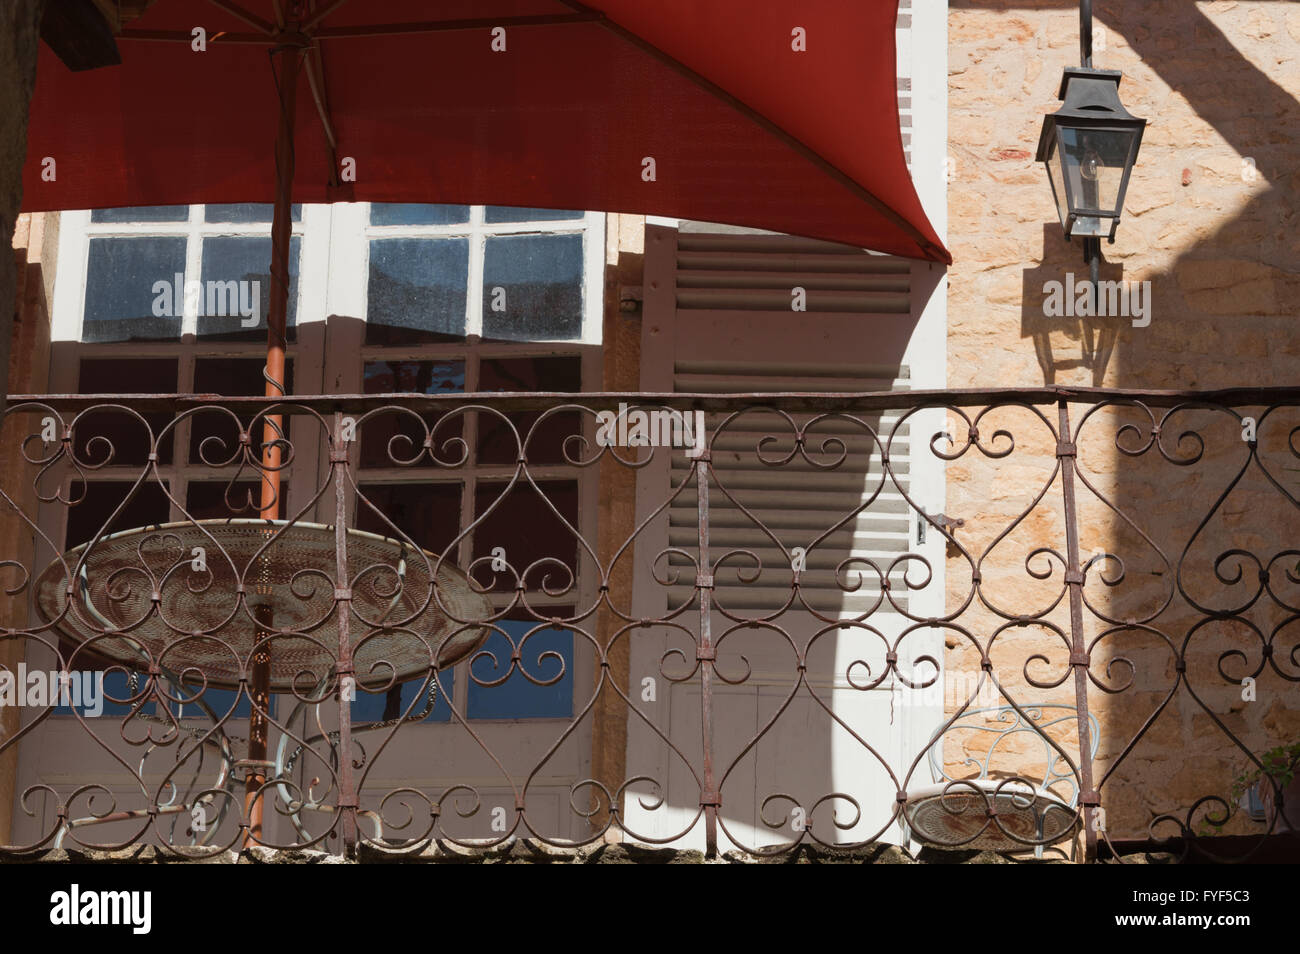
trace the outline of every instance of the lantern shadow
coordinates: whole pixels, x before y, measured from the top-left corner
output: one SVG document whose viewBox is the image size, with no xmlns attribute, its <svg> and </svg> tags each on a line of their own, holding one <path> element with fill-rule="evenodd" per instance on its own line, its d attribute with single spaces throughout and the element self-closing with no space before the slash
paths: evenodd
<svg viewBox="0 0 1300 954">
<path fill-rule="evenodd" d="M 1088 263 L 1083 259 L 1081 242 L 1072 243 L 1065 238 L 1059 224 L 1054 222 L 1043 225 L 1043 253 L 1039 266 L 1024 270 L 1021 300 L 1021 337 L 1032 339 L 1045 384 L 1055 384 L 1057 372 L 1083 368 L 1091 370 L 1093 386 L 1100 386 L 1113 354 L 1120 327 L 1131 319 L 1120 316 L 1080 316 L 1078 312 L 1090 281 Z M 1100 272 L 1100 282 L 1123 282 L 1123 264 L 1102 260 Z"/>
</svg>

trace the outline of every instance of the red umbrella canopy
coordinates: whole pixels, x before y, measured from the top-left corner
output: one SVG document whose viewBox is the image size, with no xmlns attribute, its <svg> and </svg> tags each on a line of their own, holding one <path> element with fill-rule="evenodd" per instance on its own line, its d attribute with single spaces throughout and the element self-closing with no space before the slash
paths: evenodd
<svg viewBox="0 0 1300 954">
<path fill-rule="evenodd" d="M 118 32 L 121 65 L 73 73 L 43 47 L 31 113 L 23 195 L 25 210 L 274 200 L 279 78 L 271 51 L 288 43 L 305 51 L 297 98 L 293 200 L 488 204 L 636 212 L 760 227 L 942 262 L 951 260 L 922 210 L 905 163 L 896 101 L 894 0 L 600 0 L 587 4 L 548 0 L 321 0 L 296 6 L 288 0 L 161 0 Z M 195 28 L 203 29 L 207 50 L 196 50 Z"/>
</svg>

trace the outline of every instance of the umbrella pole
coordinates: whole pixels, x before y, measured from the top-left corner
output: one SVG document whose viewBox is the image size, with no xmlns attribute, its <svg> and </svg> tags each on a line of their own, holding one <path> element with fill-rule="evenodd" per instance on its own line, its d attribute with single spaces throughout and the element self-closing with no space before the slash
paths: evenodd
<svg viewBox="0 0 1300 954">
<path fill-rule="evenodd" d="M 296 46 L 283 46 L 273 51 L 273 62 L 278 79 L 279 123 L 275 152 L 276 170 L 276 191 L 273 216 L 270 303 L 267 317 L 268 337 L 265 397 L 285 396 L 286 333 L 289 296 L 289 258 L 291 234 L 291 195 L 294 172 L 294 130 L 296 91 L 303 50 Z M 249 772 L 246 777 L 245 804 L 249 839 L 261 839 L 263 824 L 263 800 L 259 793 L 265 784 L 269 721 L 267 717 L 271 662 L 269 648 L 253 653 L 250 694 L 253 702 L 249 720 Z M 283 416 L 277 413 L 264 418 L 260 516 L 271 521 L 281 518 L 281 477 Z M 274 624 L 268 613 L 257 613 L 257 637 L 262 639 Z"/>
</svg>

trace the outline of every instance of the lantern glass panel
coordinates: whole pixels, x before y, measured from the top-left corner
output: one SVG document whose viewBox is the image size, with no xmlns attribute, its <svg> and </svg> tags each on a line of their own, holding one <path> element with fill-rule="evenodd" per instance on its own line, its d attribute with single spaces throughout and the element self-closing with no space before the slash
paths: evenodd
<svg viewBox="0 0 1300 954">
<path fill-rule="evenodd" d="M 1098 211 L 1108 219 L 1118 215 L 1126 168 L 1137 134 L 1135 129 L 1107 129 L 1058 126 L 1062 168 L 1074 207 L 1078 211 Z M 1081 216 L 1076 219 L 1072 233 L 1076 235 L 1099 236 L 1108 234 L 1110 223 L 1097 216 Z"/>
<path fill-rule="evenodd" d="M 1045 164 L 1048 170 L 1049 179 L 1057 209 L 1059 219 L 1063 227 L 1067 225 L 1069 210 L 1069 206 L 1065 187 L 1061 161 L 1062 154 L 1056 147 L 1056 141 L 1052 140 L 1048 157 Z"/>
</svg>

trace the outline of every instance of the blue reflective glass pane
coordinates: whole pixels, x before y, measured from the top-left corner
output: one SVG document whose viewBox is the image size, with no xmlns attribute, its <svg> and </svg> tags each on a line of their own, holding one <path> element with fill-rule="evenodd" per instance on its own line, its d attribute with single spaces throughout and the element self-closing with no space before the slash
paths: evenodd
<svg viewBox="0 0 1300 954">
<path fill-rule="evenodd" d="M 215 715 L 218 720 L 222 718 L 234 707 L 234 712 L 230 715 L 230 720 L 246 720 L 252 712 L 251 703 L 246 693 L 241 695 L 237 690 L 220 689 L 209 687 L 198 697 Z M 210 718 L 196 700 L 186 704 L 175 705 L 179 717 L 206 721 Z M 199 690 L 198 684 L 174 690 L 169 694 L 184 699 L 194 699 Z M 275 718 L 279 696 L 271 695 L 268 708 L 271 717 Z M 242 731 L 227 721 L 227 731 L 238 734 Z"/>
<path fill-rule="evenodd" d="M 145 237 L 141 238 L 93 238 L 89 240 L 86 293 L 82 340 L 88 342 L 139 340 L 173 340 L 179 338 L 182 321 L 186 239 L 182 237 Z"/>
<path fill-rule="evenodd" d="M 369 245 L 369 275 L 367 291 L 367 343 L 390 344 L 464 337 L 469 247 L 466 239 L 410 239 L 373 239 Z"/>
<path fill-rule="evenodd" d="M 175 222 L 188 221 L 189 205 L 170 206 L 131 207 L 108 209 L 96 209 L 91 211 L 91 222 L 96 223 Z"/>
<path fill-rule="evenodd" d="M 381 226 L 428 225 L 444 225 L 464 223 L 469 220 L 469 205 L 408 204 L 404 203 L 372 203 L 370 209 L 370 221 L 372 225 Z"/>
<path fill-rule="evenodd" d="M 204 220 L 209 223 L 269 223 L 273 221 L 274 205 L 267 203 L 235 203 L 233 204 L 207 204 L 204 209 Z M 302 204 L 292 204 L 291 209 L 291 219 L 295 222 L 301 221 Z"/>
<path fill-rule="evenodd" d="M 483 337 L 516 341 L 578 338 L 581 334 L 582 308 L 583 240 L 581 235 L 529 235 L 491 237 L 485 241 L 484 266 Z"/>
<path fill-rule="evenodd" d="M 102 716 L 124 716 L 130 713 L 132 706 L 111 701 L 111 699 L 127 700 L 133 696 L 129 683 L 129 676 L 118 670 L 93 674 L 97 686 L 102 685 L 102 690 L 96 688 L 91 695 L 83 695 L 77 706 L 63 705 L 56 707 L 56 715 L 71 715 L 74 708 L 85 717 L 91 717 L 90 710 L 99 707 L 95 704 L 102 699 Z M 221 719 L 235 706 L 231 719 L 246 720 L 251 712 L 251 705 L 246 694 L 239 696 L 237 705 L 238 690 L 209 688 L 199 698 Z M 173 714 L 181 718 L 211 721 L 195 700 L 187 703 L 172 703 Z M 194 699 L 200 687 L 194 686 L 168 689 L 169 695 L 182 699 Z M 149 714 L 155 713 L 158 694 L 151 690 L 151 695 L 140 711 Z M 279 703 L 279 695 L 272 695 L 267 708 L 274 719 Z M 147 676 L 141 675 L 134 694 L 138 694 L 147 684 Z"/>
<path fill-rule="evenodd" d="M 270 266 L 272 247 L 270 237 L 214 237 L 203 240 L 202 290 L 197 327 L 197 335 L 233 339 L 262 340 L 266 338 L 271 286 Z M 296 323 L 296 309 L 298 294 L 298 269 L 302 237 L 294 235 L 290 241 L 289 267 L 290 281 L 287 323 L 291 330 Z"/>
<path fill-rule="evenodd" d="M 358 686 L 355 700 L 352 705 L 352 718 L 355 723 L 382 721 L 387 695 L 386 691 L 370 692 Z M 431 714 L 422 721 L 427 722 L 447 722 L 451 720 L 449 699 L 453 698 L 455 677 L 454 670 L 447 669 L 438 673 L 437 697 Z M 398 715 L 405 714 L 409 708 L 412 717 L 422 712 L 427 704 L 427 687 L 423 675 L 402 685 L 401 692 L 401 705 Z"/>
<path fill-rule="evenodd" d="M 496 624 L 510 636 L 509 641 L 500 633 L 493 631 L 480 652 L 492 652 L 498 661 L 495 669 L 491 658 L 472 656 L 472 677 L 468 684 L 467 713 L 470 718 L 486 719 L 537 718 L 570 718 L 573 713 L 573 633 L 568 630 L 540 629 L 522 644 L 520 664 L 504 683 L 496 686 L 481 686 L 474 681 L 493 682 L 508 670 L 512 652 L 511 641 L 518 647 L 526 634 L 539 624 L 535 621 L 504 621 Z M 562 671 L 563 675 L 551 685 L 538 685 L 528 679 L 525 672 L 540 682 L 548 682 Z"/>
<path fill-rule="evenodd" d="M 485 211 L 485 222 L 494 224 L 501 223 L 539 221 L 557 221 L 581 219 L 586 214 L 582 211 L 493 206 L 486 206 Z"/>
<path fill-rule="evenodd" d="M 465 381 L 465 362 L 460 360 L 412 361 L 381 360 L 366 362 L 363 370 L 364 392 L 368 394 L 383 393 L 418 393 L 431 394 L 463 392 Z"/>
<path fill-rule="evenodd" d="M 132 706 L 113 702 L 109 699 L 127 700 L 140 693 L 147 682 L 147 677 L 141 676 L 134 694 L 130 689 L 128 675 L 120 671 L 93 673 L 93 687 L 88 695 L 82 694 L 80 706 L 60 705 L 55 708 L 55 715 L 72 715 L 74 707 L 84 718 L 94 718 L 94 710 L 102 707 L 99 717 L 121 717 L 131 713 Z M 155 712 L 155 704 L 151 701 L 145 703 L 141 711 L 150 714 Z M 70 697 L 70 702 L 76 697 Z"/>
</svg>

